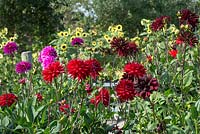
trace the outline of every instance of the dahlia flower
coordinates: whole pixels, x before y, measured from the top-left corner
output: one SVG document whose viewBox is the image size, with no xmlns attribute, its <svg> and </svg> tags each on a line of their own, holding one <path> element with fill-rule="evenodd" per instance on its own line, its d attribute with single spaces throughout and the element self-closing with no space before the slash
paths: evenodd
<svg viewBox="0 0 200 134">
<path fill-rule="evenodd" d="M 15 69 L 16 73 L 21 74 L 28 72 L 30 69 L 31 71 L 32 65 L 30 62 L 22 61 L 20 62 L 18 62 L 15 67 Z"/>
<path fill-rule="evenodd" d="M 195 28 L 199 22 L 198 23 L 199 16 L 196 14 L 187 9 L 184 9 L 180 11 L 179 12 L 180 17 L 179 18 L 180 24 L 188 24 L 192 26 L 192 28 Z"/>
<path fill-rule="evenodd" d="M 146 75 L 144 76 L 139 78 L 134 81 L 134 87 L 136 91 L 137 94 L 135 95 L 143 98 L 143 99 L 148 98 L 153 91 L 157 91 L 159 86 L 159 84 L 156 78 L 154 78 L 150 75 Z"/>
<path fill-rule="evenodd" d="M 118 84 L 115 89 L 115 90 L 120 101 L 123 102 L 130 100 L 133 100 L 136 94 L 136 91 L 135 91 L 133 82 L 131 80 L 127 80 L 123 79 L 121 80 L 120 80 Z"/>
<path fill-rule="evenodd" d="M 37 93 L 36 96 L 36 97 L 38 101 L 42 101 L 43 99 L 43 97 L 41 93 Z"/>
<path fill-rule="evenodd" d="M 87 64 L 83 61 L 79 59 L 72 59 L 74 60 L 70 60 L 67 65 L 66 67 L 69 75 L 74 79 L 76 79 L 77 77 L 78 81 L 81 81 L 85 79 L 89 76 L 90 72 L 90 68 L 88 64 Z"/>
<path fill-rule="evenodd" d="M 174 49 L 173 49 L 168 52 L 170 56 L 173 56 L 171 57 L 176 58 L 177 52 L 178 54 L 178 50 Z"/>
<path fill-rule="evenodd" d="M 72 45 L 73 46 L 78 45 L 82 45 L 84 42 L 85 41 L 81 38 L 76 37 L 76 38 L 73 39 L 71 43 Z"/>
<path fill-rule="evenodd" d="M 158 31 L 162 29 L 165 25 L 166 23 L 170 21 L 170 17 L 168 16 L 162 16 L 160 17 L 155 19 L 151 25 L 151 29 L 154 31 Z"/>
<path fill-rule="evenodd" d="M 99 92 L 98 95 L 97 95 L 89 101 L 91 102 L 89 103 L 95 104 L 93 105 L 98 106 L 98 105 L 101 101 L 104 106 L 108 106 L 110 102 L 110 96 L 109 92 L 106 88 L 102 88 Z"/>
<path fill-rule="evenodd" d="M 6 93 L 8 94 L 4 94 L 0 96 L 0 107 L 5 107 L 6 106 L 10 107 L 11 105 L 17 101 L 17 96 L 16 96 L 12 93 Z"/>
<path fill-rule="evenodd" d="M 110 43 L 111 45 L 111 47 L 115 53 L 116 52 L 119 56 L 127 56 L 128 53 L 127 52 L 128 48 L 127 50 L 128 43 L 124 38 L 120 37 L 119 38 L 115 37 L 114 37 Z"/>
<path fill-rule="evenodd" d="M 101 68 L 101 66 L 98 60 L 94 59 L 88 59 L 90 60 L 86 60 L 85 62 L 89 67 L 90 68 L 89 71 L 90 75 L 93 79 L 97 79 L 96 78 L 99 74 L 100 70 L 101 72 L 103 68 Z"/>
<path fill-rule="evenodd" d="M 64 72 L 64 68 L 61 64 L 60 62 L 54 62 L 52 63 L 46 68 L 42 71 L 42 75 L 44 80 L 47 82 L 51 83 L 54 79 Z"/>
<path fill-rule="evenodd" d="M 124 67 L 124 71 L 128 76 L 129 77 L 133 77 L 131 78 L 138 77 L 142 77 L 146 74 L 146 70 L 143 65 L 135 62 L 130 62 L 132 63 L 127 63 Z"/>
<path fill-rule="evenodd" d="M 8 42 L 3 48 L 3 50 L 4 54 L 9 55 L 15 54 L 13 53 L 18 50 L 18 47 L 16 43 L 14 42 Z"/>
</svg>

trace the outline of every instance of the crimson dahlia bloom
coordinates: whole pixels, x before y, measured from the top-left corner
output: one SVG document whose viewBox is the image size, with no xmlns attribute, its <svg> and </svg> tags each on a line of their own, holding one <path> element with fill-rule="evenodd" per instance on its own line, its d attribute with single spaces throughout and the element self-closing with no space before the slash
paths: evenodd
<svg viewBox="0 0 200 134">
<path fill-rule="evenodd" d="M 144 99 L 148 98 L 153 91 L 157 91 L 159 86 L 159 84 L 156 78 L 154 78 L 150 75 L 146 75 L 144 76 L 139 78 L 134 81 L 134 87 L 135 89 L 137 94 L 136 95 Z"/>
<path fill-rule="evenodd" d="M 50 83 L 57 77 L 61 74 L 64 73 L 64 68 L 61 64 L 60 62 L 54 62 L 52 63 L 46 68 L 42 71 L 42 74 L 43 78 L 45 81 Z"/>
<path fill-rule="evenodd" d="M 127 63 L 124 67 L 124 71 L 128 76 L 129 77 L 133 78 L 136 77 L 142 77 L 146 74 L 146 70 L 143 65 L 135 62 L 130 62 L 132 63 Z"/>
<path fill-rule="evenodd" d="M 20 62 L 18 62 L 15 67 L 15 69 L 16 73 L 21 74 L 28 72 L 30 69 L 31 71 L 32 65 L 30 62 L 22 61 Z"/>
<path fill-rule="evenodd" d="M 82 45 L 84 42 L 85 41 L 81 38 L 76 37 L 76 38 L 73 39 L 71 43 L 72 45 L 73 46 L 78 45 Z"/>
<path fill-rule="evenodd" d="M 98 60 L 94 59 L 88 59 L 90 60 L 86 60 L 85 63 L 89 66 L 90 70 L 89 68 L 90 74 L 90 75 L 93 79 L 97 79 L 96 78 L 99 74 L 100 70 L 101 72 L 103 68 L 101 68 L 101 66 Z"/>
<path fill-rule="evenodd" d="M 90 68 L 88 64 L 87 64 L 83 61 L 79 59 L 72 59 L 74 60 L 70 60 L 67 65 L 66 67 L 69 75 L 74 79 L 76 79 L 77 77 L 78 81 L 81 81 L 85 79 L 89 76 L 90 72 Z"/>
<path fill-rule="evenodd" d="M 184 9 L 179 12 L 180 13 L 180 17 L 179 18 L 180 24 L 188 24 L 192 26 L 192 28 L 195 28 L 199 22 L 198 23 L 199 16 L 196 14 L 187 9 Z"/>
<path fill-rule="evenodd" d="M 15 51 L 19 50 L 18 49 L 18 47 L 16 43 L 14 42 L 8 42 L 3 48 L 3 50 L 4 54 L 9 55 L 13 55 Z"/>
<path fill-rule="evenodd" d="M 103 102 L 101 103 L 105 106 L 108 106 L 110 102 L 110 96 L 109 92 L 106 88 L 102 88 L 99 92 L 98 95 L 97 95 L 93 98 L 90 100 L 91 101 L 89 102 L 93 104 L 97 107 L 100 102 Z"/>
<path fill-rule="evenodd" d="M 197 43 L 198 45 L 198 38 L 194 35 L 195 34 L 189 31 L 181 31 L 178 36 L 176 40 L 176 44 L 181 44 L 186 43 L 190 45 L 192 47 L 196 45 Z"/>
<path fill-rule="evenodd" d="M 176 58 L 176 56 L 178 52 L 178 50 L 173 49 L 168 52 L 170 56 L 173 56 L 171 57 Z"/>
<path fill-rule="evenodd" d="M 118 84 L 115 89 L 115 90 L 120 101 L 123 102 L 130 100 L 133 100 L 136 94 L 136 93 L 133 82 L 131 80 L 127 80 L 124 79 L 120 80 Z"/>
<path fill-rule="evenodd" d="M 162 16 L 160 17 L 155 19 L 151 25 L 151 29 L 154 31 L 158 31 L 162 29 L 166 23 L 170 21 L 170 17 L 168 16 Z"/>
<path fill-rule="evenodd" d="M 0 96 L 0 107 L 5 107 L 6 106 L 10 107 L 11 105 L 17 101 L 17 96 L 15 96 L 15 95 L 11 93 L 6 93 L 8 94 L 4 94 Z"/>
</svg>

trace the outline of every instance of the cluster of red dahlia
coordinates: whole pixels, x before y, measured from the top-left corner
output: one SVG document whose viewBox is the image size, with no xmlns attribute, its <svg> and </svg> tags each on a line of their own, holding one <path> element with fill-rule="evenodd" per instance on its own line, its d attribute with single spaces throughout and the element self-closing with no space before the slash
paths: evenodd
<svg viewBox="0 0 200 134">
<path fill-rule="evenodd" d="M 53 62 L 46 68 L 42 71 L 42 75 L 44 80 L 49 83 L 50 83 L 57 77 L 61 74 L 64 73 L 64 68 L 61 64 L 60 62 L 56 61 L 54 62 Z"/>
<path fill-rule="evenodd" d="M 191 26 L 193 30 L 195 27 L 196 27 L 199 22 L 198 23 L 199 16 L 196 14 L 187 9 L 182 9 L 184 10 L 179 11 L 179 18 L 180 24 L 187 24 Z"/>
<path fill-rule="evenodd" d="M 0 107 L 4 107 L 8 106 L 9 107 L 14 103 L 17 101 L 17 96 L 16 96 L 12 93 L 8 93 L 6 94 L 2 94 L 0 97 Z"/>
<path fill-rule="evenodd" d="M 85 79 L 90 76 L 94 79 L 98 76 L 100 71 L 102 71 L 102 69 L 100 63 L 95 59 L 91 59 L 83 61 L 83 60 L 78 59 L 74 59 L 69 61 L 66 67 L 67 67 L 68 74 L 74 79 L 79 79 L 77 80 L 81 81 Z"/>
<path fill-rule="evenodd" d="M 117 38 L 119 37 L 114 37 L 110 43 L 111 45 L 111 47 L 115 53 L 116 52 L 119 56 L 126 56 L 124 57 L 129 56 L 135 54 L 137 51 L 138 53 L 138 48 L 136 44 L 134 43 L 136 42 L 130 42 L 121 37 Z"/>
<path fill-rule="evenodd" d="M 155 19 L 151 25 L 151 29 L 154 31 L 158 31 L 162 29 L 165 25 L 166 24 L 168 24 L 166 23 L 170 21 L 170 17 L 168 16 L 162 16 L 160 17 Z"/>
<path fill-rule="evenodd" d="M 99 103 L 101 102 L 104 106 L 108 106 L 110 102 L 110 96 L 109 91 L 105 88 L 101 88 L 97 95 L 89 101 L 91 102 L 89 103 L 95 104 L 93 105 L 98 106 Z"/>
<path fill-rule="evenodd" d="M 146 70 L 143 65 L 135 62 L 131 62 L 131 63 L 126 64 L 124 68 L 124 73 L 123 77 L 119 82 L 115 89 L 115 90 L 120 101 L 122 102 L 130 100 L 133 100 L 135 96 L 138 96 L 145 99 L 146 98 L 148 98 L 152 92 L 157 90 L 159 86 L 157 79 L 152 77 L 151 75 L 146 74 Z"/>
<path fill-rule="evenodd" d="M 181 44 L 185 43 L 190 45 L 192 47 L 196 45 L 197 43 L 198 45 L 198 39 L 194 34 L 193 32 L 189 31 L 181 30 L 176 40 L 176 44 Z"/>
</svg>

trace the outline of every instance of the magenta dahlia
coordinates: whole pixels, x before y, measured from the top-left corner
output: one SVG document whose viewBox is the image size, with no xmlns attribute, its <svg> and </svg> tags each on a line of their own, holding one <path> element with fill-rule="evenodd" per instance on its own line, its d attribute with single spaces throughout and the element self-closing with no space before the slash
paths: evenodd
<svg viewBox="0 0 200 134">
<path fill-rule="evenodd" d="M 18 49 L 18 47 L 16 43 L 14 42 L 8 42 L 4 47 L 3 45 L 3 50 L 4 54 L 9 55 L 13 55 L 15 51 L 16 52 Z"/>
<path fill-rule="evenodd" d="M 21 74 L 28 72 L 30 69 L 31 71 L 32 65 L 30 62 L 22 61 L 20 62 L 18 62 L 15 67 L 15 69 L 16 73 Z"/>
</svg>

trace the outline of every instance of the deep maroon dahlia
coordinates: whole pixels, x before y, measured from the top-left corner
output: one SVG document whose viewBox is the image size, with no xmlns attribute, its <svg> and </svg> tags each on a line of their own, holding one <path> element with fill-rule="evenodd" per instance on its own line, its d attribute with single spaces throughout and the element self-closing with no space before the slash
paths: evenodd
<svg viewBox="0 0 200 134">
<path fill-rule="evenodd" d="M 110 41 L 111 47 L 115 53 L 116 52 L 119 56 L 127 56 L 128 55 L 127 51 L 128 49 L 127 46 L 128 48 L 128 43 L 125 39 L 121 37 L 118 38 L 116 37 L 115 36 L 111 42 Z"/>
<path fill-rule="evenodd" d="M 10 107 L 11 105 L 17 101 L 17 96 L 15 96 L 15 95 L 11 93 L 6 93 L 8 94 L 4 94 L 0 96 L 0 107 L 5 107 L 6 106 Z"/>
<path fill-rule="evenodd" d="M 199 16 L 196 14 L 187 9 L 184 9 L 179 12 L 180 13 L 180 17 L 179 18 L 180 24 L 187 24 L 192 26 L 192 28 L 195 28 L 199 22 L 198 23 Z"/>
<path fill-rule="evenodd" d="M 124 71 L 128 76 L 130 78 L 138 77 L 142 77 L 146 74 L 146 70 L 143 65 L 136 62 L 130 62 L 132 63 L 127 63 L 124 67 Z"/>
<path fill-rule="evenodd" d="M 153 91 L 157 91 L 159 86 L 159 84 L 156 78 L 154 78 L 150 75 L 146 75 L 137 79 L 135 79 L 134 83 L 134 87 L 137 93 L 136 95 L 145 99 L 146 98 L 148 98 Z"/>
<path fill-rule="evenodd" d="M 85 63 L 89 66 L 90 70 L 90 75 L 93 79 L 97 79 L 96 78 L 99 74 L 100 70 L 101 72 L 103 68 L 101 68 L 101 66 L 98 60 L 94 59 L 88 59 L 90 60 L 86 60 Z"/>
<path fill-rule="evenodd" d="M 151 29 L 154 31 L 158 31 L 162 29 L 163 28 L 165 24 L 168 24 L 166 23 L 170 21 L 170 17 L 168 16 L 162 16 L 160 17 L 155 19 L 151 25 Z"/>
<path fill-rule="evenodd" d="M 198 38 L 194 35 L 195 34 L 189 31 L 186 31 L 182 30 L 179 34 L 176 40 L 176 44 L 180 44 L 185 43 L 189 44 L 191 47 L 196 46 L 194 45 L 198 44 Z"/>
<path fill-rule="evenodd" d="M 127 80 L 124 79 L 120 80 L 118 84 L 115 89 L 115 90 L 120 101 L 122 102 L 130 100 L 133 100 L 136 94 L 136 93 L 133 82 L 131 80 Z"/>
<path fill-rule="evenodd" d="M 15 69 L 16 73 L 20 74 L 28 72 L 30 69 L 31 71 L 32 65 L 30 62 L 22 61 L 20 62 L 18 62 L 15 67 Z"/>
<path fill-rule="evenodd" d="M 74 79 L 76 79 L 77 77 L 78 81 L 81 81 L 87 78 L 90 74 L 90 66 L 89 68 L 88 64 L 85 63 L 85 61 L 78 59 L 73 59 L 69 61 L 66 67 L 69 75 Z"/>
<path fill-rule="evenodd" d="M 13 55 L 15 51 L 16 52 L 18 49 L 18 47 L 16 43 L 14 42 L 8 42 L 3 48 L 3 50 L 4 54 L 9 55 Z"/>
</svg>

